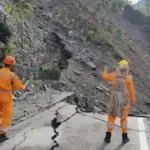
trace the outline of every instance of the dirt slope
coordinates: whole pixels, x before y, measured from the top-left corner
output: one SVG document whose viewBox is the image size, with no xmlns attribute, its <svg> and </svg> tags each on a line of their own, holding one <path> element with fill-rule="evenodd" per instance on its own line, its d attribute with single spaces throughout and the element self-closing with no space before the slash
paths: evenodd
<svg viewBox="0 0 150 150">
<path fill-rule="evenodd" d="M 121 57 L 130 61 L 131 69 L 133 73 L 136 91 L 137 101 L 136 107 L 143 113 L 149 113 L 149 107 L 147 103 L 149 100 L 149 67 L 150 69 L 149 60 L 149 50 L 148 52 L 149 44 L 145 34 L 142 33 L 139 28 L 133 25 L 126 20 L 121 16 L 119 16 L 116 21 L 116 16 L 111 16 L 107 15 L 104 20 L 103 25 L 102 22 L 103 16 L 105 13 L 101 14 L 102 10 L 100 9 L 98 13 L 94 16 L 94 10 L 99 6 L 101 7 L 102 3 L 98 3 L 98 1 L 94 1 L 91 5 L 88 5 L 89 1 L 78 1 L 74 2 L 75 6 L 72 1 L 64 1 L 66 2 L 58 1 L 59 5 L 54 5 L 52 1 L 48 5 L 53 6 L 49 11 L 55 14 L 55 20 L 57 17 L 57 21 L 61 23 L 61 25 L 66 27 L 68 32 L 72 30 L 73 36 L 73 41 L 69 36 L 65 36 L 63 41 L 64 41 L 68 48 L 75 56 L 70 60 L 69 68 L 64 72 L 62 76 L 66 79 L 66 83 L 70 87 L 67 89 L 73 90 L 79 93 L 81 99 L 87 101 L 88 105 L 91 109 L 97 107 L 103 108 L 104 110 L 103 104 L 104 102 L 105 107 L 108 99 L 106 95 L 108 95 L 107 91 L 101 93 L 96 87 L 101 85 L 103 82 L 100 76 L 99 77 L 99 72 L 102 72 L 105 65 L 112 67 L 114 67 Z M 98 25 L 104 30 L 111 29 L 113 35 L 113 30 L 119 27 L 123 28 L 125 33 L 124 37 L 122 41 L 123 42 L 113 41 L 115 48 L 113 49 L 102 46 L 97 46 L 91 42 L 87 40 L 85 36 L 85 32 L 87 32 L 92 28 L 97 28 Z M 64 35 L 61 28 L 59 28 L 60 32 L 57 33 Z M 62 10 L 66 13 L 60 14 L 61 10 Z M 84 24 L 82 24 L 82 20 L 84 20 Z M 96 67 L 96 71 L 94 66 L 92 66 L 94 64 Z M 95 106 L 91 108 L 91 104 Z M 85 67 L 89 65 L 90 62 L 90 67 Z M 74 11 L 71 12 L 72 8 Z M 76 16 L 75 11 L 77 14 Z"/>
<path fill-rule="evenodd" d="M 61 67 L 65 68 L 62 72 L 60 81 L 55 82 L 52 87 L 59 90 L 75 92 L 79 102 L 79 106 L 86 111 L 102 112 L 106 112 L 109 94 L 109 84 L 104 83 L 101 77 L 101 74 L 105 65 L 110 66 L 110 70 L 112 70 L 120 59 L 127 59 L 130 63 L 131 68 L 134 78 L 137 101 L 135 113 L 149 113 L 150 111 L 149 107 L 150 103 L 149 99 L 150 95 L 149 90 L 150 86 L 149 71 L 150 67 L 149 60 L 149 42 L 146 34 L 142 33 L 139 28 L 130 23 L 121 16 L 112 15 L 105 9 L 103 1 L 96 0 L 91 2 L 90 0 L 64 0 L 56 0 L 58 1 L 50 0 L 41 0 L 36 2 L 36 15 L 27 23 L 22 25 L 20 30 L 20 24 L 8 18 L 9 26 L 13 28 L 14 36 L 21 45 L 18 50 L 18 58 L 24 67 L 22 73 L 26 72 L 26 77 L 30 77 L 29 72 L 30 68 L 35 69 L 33 72 L 37 69 L 44 66 L 51 67 L 58 67 L 61 63 Z M 89 38 L 90 31 L 98 30 L 105 31 L 106 35 L 104 40 L 105 44 L 97 40 L 97 44 L 93 41 L 94 37 Z M 124 30 L 123 38 L 117 39 L 115 34 L 117 29 L 120 28 Z M 20 37 L 24 39 L 22 44 Z M 98 36 L 99 40 L 103 37 Z"/>
</svg>

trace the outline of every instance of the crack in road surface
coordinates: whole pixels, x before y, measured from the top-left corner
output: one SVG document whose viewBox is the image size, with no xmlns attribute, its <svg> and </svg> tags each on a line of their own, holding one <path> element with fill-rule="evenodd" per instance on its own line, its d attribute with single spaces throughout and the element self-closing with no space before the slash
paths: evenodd
<svg viewBox="0 0 150 150">
<path fill-rule="evenodd" d="M 79 109 L 78 104 L 76 108 L 74 109 L 77 111 L 70 116 L 64 120 L 60 122 L 59 120 L 58 122 L 57 116 L 58 118 L 59 110 L 63 107 L 61 107 L 57 110 L 56 111 L 55 116 L 56 114 L 55 118 L 51 121 L 52 128 L 54 129 L 54 133 L 55 133 L 53 137 L 51 139 L 54 141 L 55 145 L 53 145 L 51 149 L 48 150 L 53 150 L 58 147 L 59 147 L 59 142 L 58 144 L 57 140 L 54 140 L 59 136 L 59 132 L 57 132 L 57 128 L 61 125 L 69 120 L 77 114 L 79 114 L 83 116 L 91 118 L 97 120 L 107 123 L 108 122 L 104 120 L 96 117 L 89 116 L 85 114 L 83 114 L 83 112 Z M 148 131 L 142 131 L 130 128 L 127 128 L 130 130 L 140 132 L 150 132 Z M 116 124 L 114 125 L 118 127 L 121 128 L 119 125 Z"/>
<path fill-rule="evenodd" d="M 22 144 L 23 143 L 24 143 L 27 138 L 27 134 L 32 130 L 35 128 L 31 128 L 30 130 L 26 131 L 23 135 L 24 138 L 20 143 L 16 144 L 12 150 L 16 150 L 16 148 Z"/>
<path fill-rule="evenodd" d="M 55 144 L 48 150 L 53 150 L 58 147 L 59 147 L 59 144 L 57 140 L 55 139 L 59 136 L 59 132 L 57 130 L 58 127 L 69 120 L 77 114 L 79 114 L 86 117 L 101 121 L 107 123 L 107 121 L 96 117 L 86 115 L 82 110 L 81 111 L 78 105 L 77 105 L 75 109 L 76 110 L 75 113 L 74 113 L 67 118 L 62 121 L 59 121 L 58 118 L 59 113 L 60 115 L 59 110 L 60 110 L 66 106 L 67 105 L 64 105 L 60 107 L 56 110 L 55 116 L 51 122 L 51 125 L 54 131 L 54 134 L 51 138 Z M 27 136 L 28 132 L 29 132 L 35 128 L 31 128 L 30 130 L 26 131 L 23 135 L 24 138 L 20 143 L 16 144 L 12 150 L 16 150 L 16 148 L 22 144 L 23 143 L 24 143 L 27 138 Z M 147 131 L 142 131 L 129 128 L 128 128 L 129 130 L 141 132 L 145 132 Z M 115 124 L 116 126 L 120 128 L 120 126 Z"/>
<path fill-rule="evenodd" d="M 56 129 L 61 125 L 61 122 L 57 122 L 57 118 L 59 113 L 58 110 L 56 110 L 55 117 L 51 122 L 51 125 L 53 129 L 55 134 L 53 135 L 51 139 L 54 141 L 55 145 L 54 144 L 50 150 L 54 150 L 54 148 L 59 146 L 59 145 L 55 139 L 59 134 Z M 63 107 L 58 108 L 60 109 Z"/>
<path fill-rule="evenodd" d="M 59 143 L 55 140 L 59 135 L 59 131 L 58 133 L 56 129 L 61 125 L 69 120 L 73 117 L 78 113 L 79 113 L 78 110 L 78 106 L 75 108 L 76 112 L 64 120 L 60 122 L 59 120 L 58 122 L 57 116 L 58 118 L 59 110 L 63 108 L 61 106 L 57 111 L 56 109 L 55 118 L 51 121 L 51 125 L 53 129 L 55 134 L 54 135 L 51 139 L 54 141 L 55 145 L 52 146 L 51 149 L 48 150 L 53 150 L 58 147 L 59 147 Z"/>
<path fill-rule="evenodd" d="M 101 121 L 102 122 L 107 123 L 107 121 L 96 117 L 89 116 L 85 114 L 84 114 L 81 112 L 79 112 L 80 115 L 90 118 Z M 128 130 L 139 132 L 145 132 L 150 133 L 150 131 L 146 130 L 145 131 L 141 130 L 137 130 L 132 128 L 128 128 Z M 115 126 L 120 128 L 122 127 L 116 124 L 114 124 Z"/>
</svg>

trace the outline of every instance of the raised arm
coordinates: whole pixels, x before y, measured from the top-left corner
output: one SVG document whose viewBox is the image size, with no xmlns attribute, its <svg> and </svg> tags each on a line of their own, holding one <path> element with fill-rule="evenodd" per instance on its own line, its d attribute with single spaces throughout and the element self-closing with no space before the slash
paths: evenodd
<svg viewBox="0 0 150 150">
<path fill-rule="evenodd" d="M 22 84 L 22 81 L 18 78 L 19 77 L 15 75 L 13 81 L 13 86 L 15 90 L 25 90 L 26 88 L 26 86 Z"/>
<path fill-rule="evenodd" d="M 111 79 L 110 74 L 104 71 L 102 75 L 102 78 L 107 81 L 111 81 Z"/>
<path fill-rule="evenodd" d="M 111 81 L 111 77 L 109 73 L 107 72 L 107 68 L 109 67 L 105 67 L 104 70 L 103 75 L 102 73 L 102 78 L 107 81 Z"/>
</svg>

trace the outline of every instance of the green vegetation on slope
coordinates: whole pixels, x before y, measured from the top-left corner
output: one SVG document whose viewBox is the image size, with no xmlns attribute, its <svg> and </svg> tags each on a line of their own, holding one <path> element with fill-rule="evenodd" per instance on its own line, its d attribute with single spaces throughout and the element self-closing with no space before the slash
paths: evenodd
<svg viewBox="0 0 150 150">
<path fill-rule="evenodd" d="M 10 30 L 7 24 L 3 23 L 0 23 L 0 46 L 1 52 L 0 61 L 2 61 L 5 56 L 7 52 L 6 46 L 8 45 L 9 41 L 10 37 L 11 39 L 11 35 L 12 35 Z"/>
<path fill-rule="evenodd" d="M 60 71 L 55 69 L 55 68 L 50 69 L 46 68 L 48 69 L 42 69 L 40 73 L 39 78 L 43 80 L 43 79 L 46 80 L 58 80 L 60 78 L 61 72 Z"/>
<path fill-rule="evenodd" d="M 108 48 L 109 47 L 113 47 L 112 38 L 112 34 L 106 31 L 99 30 L 99 31 L 90 30 L 88 33 L 88 39 L 95 43 L 96 45 L 100 45 L 104 46 Z"/>
<path fill-rule="evenodd" d="M 27 19 L 29 16 L 33 15 L 34 10 L 33 5 L 34 0 L 22 0 L 16 1 L 14 0 L 13 2 L 9 4 L 6 8 L 6 11 L 16 19 L 23 20 L 23 21 Z"/>
<path fill-rule="evenodd" d="M 6 12 L 10 14 L 13 18 L 19 20 L 24 21 L 33 14 L 34 11 L 33 6 L 33 0 L 15 0 L 11 2 L 7 2 L 7 3 L 4 1 L 1 2 L 5 8 Z M 15 43 L 16 43 L 7 24 L 4 22 L 2 23 L 1 21 L 0 26 L 0 45 L 1 53 L 0 60 L 2 61 L 6 54 L 7 55 L 11 55 L 15 56 L 17 51 L 17 47 Z"/>
</svg>

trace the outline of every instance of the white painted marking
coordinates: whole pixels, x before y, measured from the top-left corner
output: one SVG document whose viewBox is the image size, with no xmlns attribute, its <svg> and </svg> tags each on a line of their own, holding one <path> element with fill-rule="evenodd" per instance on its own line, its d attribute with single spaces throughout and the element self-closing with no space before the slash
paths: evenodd
<svg viewBox="0 0 150 150">
<path fill-rule="evenodd" d="M 139 134 L 140 146 L 140 150 L 149 150 L 146 137 L 144 130 L 145 132 L 145 127 L 144 123 L 143 118 L 139 118 L 138 121 L 138 126 L 140 131 Z"/>
</svg>

